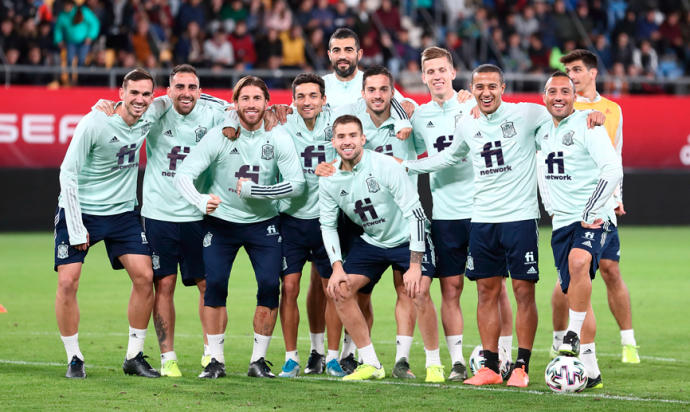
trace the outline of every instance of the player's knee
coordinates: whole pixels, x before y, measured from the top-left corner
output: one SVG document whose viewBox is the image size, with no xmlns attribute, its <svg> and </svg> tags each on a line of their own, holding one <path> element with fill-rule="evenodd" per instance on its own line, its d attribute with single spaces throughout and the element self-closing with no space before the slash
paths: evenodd
<svg viewBox="0 0 690 412">
<path fill-rule="evenodd" d="M 483 302 L 497 302 L 499 297 L 500 289 L 500 282 L 496 288 L 496 285 L 482 282 L 478 282 L 477 287 L 478 299 Z"/>
<path fill-rule="evenodd" d="M 163 297 L 172 297 L 174 294 L 176 282 L 176 279 L 174 275 L 168 276 L 158 278 L 154 278 L 155 293 Z"/>
<path fill-rule="evenodd" d="M 281 293 L 282 291 L 282 298 L 290 300 L 296 300 L 298 296 L 300 291 L 300 287 L 299 280 L 292 277 L 287 277 L 283 279 L 282 288 Z"/>
<path fill-rule="evenodd" d="M 428 309 L 430 305 L 433 305 L 429 292 L 428 288 L 427 290 L 423 291 L 422 291 L 415 296 L 413 300 L 414 302 L 415 307 L 420 310 Z"/>
<path fill-rule="evenodd" d="M 462 293 L 463 287 L 462 283 L 457 284 L 448 284 L 441 288 L 441 293 L 443 301 L 452 302 L 459 301 L 460 297 Z"/>
<path fill-rule="evenodd" d="M 64 296 L 71 296 L 76 295 L 78 289 L 79 283 L 79 276 L 60 276 L 58 279 L 58 293 Z"/>
<path fill-rule="evenodd" d="M 259 282 L 257 293 L 257 306 L 264 306 L 273 309 L 279 307 L 280 284 L 278 279 L 272 280 L 266 279 Z"/>
</svg>

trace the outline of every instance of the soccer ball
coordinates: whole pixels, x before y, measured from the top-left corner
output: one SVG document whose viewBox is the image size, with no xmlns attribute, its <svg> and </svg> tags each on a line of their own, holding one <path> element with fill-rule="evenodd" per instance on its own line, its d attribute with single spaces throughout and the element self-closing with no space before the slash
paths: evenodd
<svg viewBox="0 0 690 412">
<path fill-rule="evenodd" d="M 567 393 L 580 392 L 586 387 L 587 381 L 587 375 L 584 364 L 577 357 L 563 356 L 556 356 L 547 366 L 545 372 L 545 380 L 548 387 L 553 391 L 557 393 Z"/>
<path fill-rule="evenodd" d="M 470 368 L 473 374 L 476 374 L 485 364 L 485 359 L 483 355 L 483 350 L 482 345 L 477 345 L 473 350 L 470 356 L 469 362 Z"/>
</svg>

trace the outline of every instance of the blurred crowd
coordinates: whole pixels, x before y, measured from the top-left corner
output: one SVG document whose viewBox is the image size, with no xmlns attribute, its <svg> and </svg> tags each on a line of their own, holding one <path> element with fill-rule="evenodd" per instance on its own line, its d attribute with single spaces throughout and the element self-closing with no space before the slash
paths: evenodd
<svg viewBox="0 0 690 412">
<path fill-rule="evenodd" d="M 690 74 L 690 13 L 687 2 L 679 0 L 310 0 L 0 0 L 0 59 L 2 64 L 55 65 L 76 65 L 102 67 L 169 67 L 183 62 L 216 70 L 264 68 L 268 69 L 291 68 L 307 71 L 329 70 L 330 66 L 327 54 L 328 38 L 337 27 L 348 26 L 359 34 L 364 54 L 361 65 L 384 64 L 402 79 L 418 74 L 420 51 L 429 45 L 441 45 L 452 51 L 459 69 L 467 69 L 484 62 L 496 63 L 507 72 L 544 73 L 560 68 L 559 57 L 574 48 L 589 48 L 601 58 L 601 71 L 618 76 L 627 75 L 654 78 L 674 78 Z M 38 84 L 46 82 L 45 76 L 30 75 L 15 81 Z M 627 92 L 625 81 L 612 87 L 623 93 Z"/>
</svg>

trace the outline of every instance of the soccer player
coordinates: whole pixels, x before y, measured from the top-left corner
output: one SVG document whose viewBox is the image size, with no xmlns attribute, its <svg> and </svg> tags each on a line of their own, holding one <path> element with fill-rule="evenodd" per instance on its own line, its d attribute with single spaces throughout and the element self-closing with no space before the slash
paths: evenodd
<svg viewBox="0 0 690 412">
<path fill-rule="evenodd" d="M 203 214 L 195 207 L 180 197 L 173 184 L 173 179 L 180 164 L 201 140 L 209 129 L 222 123 L 225 118 L 224 105 L 207 96 L 201 97 L 200 83 L 194 67 L 185 64 L 174 67 L 171 73 L 167 96 L 172 104 L 172 110 L 168 110 L 162 118 L 155 122 L 147 139 L 147 165 L 144 180 L 142 215 L 144 219 L 144 227 L 152 252 L 155 291 L 153 317 L 161 353 L 161 376 L 181 377 L 174 348 L 175 309 L 173 300 L 179 264 L 183 285 L 188 286 L 197 286 L 200 292 L 199 315 L 203 316 L 203 298 L 206 283 L 202 253 L 203 231 Z M 195 182 L 202 191 L 207 183 L 209 176 L 203 176 Z M 210 360 L 206 343 L 201 366 L 206 366 Z"/>
<path fill-rule="evenodd" d="M 449 381 L 462 381 L 467 378 L 465 360 L 462 352 L 463 330 L 464 326 L 460 302 L 463 285 L 463 275 L 466 264 L 472 206 L 473 178 L 472 166 L 464 157 L 461 162 L 451 167 L 430 174 L 430 185 L 433 201 L 433 216 L 431 230 L 438 257 L 435 276 L 439 278 L 442 296 L 441 317 L 452 365 Z M 456 125 L 463 116 L 469 115 L 476 103 L 474 99 L 459 103 L 451 84 L 456 75 L 451 54 L 443 48 L 429 47 L 423 51 L 421 59 L 422 77 L 431 94 L 431 101 L 421 105 L 415 112 L 411 120 L 414 138 L 424 141 L 428 153 L 433 156 L 451 145 Z M 511 362 L 512 328 L 512 312 L 505 287 L 502 287 L 499 303 L 501 311 L 501 335 L 499 339 L 499 357 L 508 370 Z"/>
<path fill-rule="evenodd" d="M 57 322 L 69 362 L 66 377 L 71 378 L 85 378 L 84 357 L 80 350 L 78 340 L 79 310 L 76 296 L 83 263 L 91 245 L 103 240 L 113 269 L 126 269 L 132 282 L 132 289 L 128 306 L 129 338 L 123 369 L 126 374 L 148 377 L 160 377 L 159 373 L 150 366 L 143 354 L 144 341 L 153 304 L 153 276 L 150 250 L 136 210 L 136 183 L 140 149 L 152 124 L 144 115 L 153 99 L 154 79 L 147 71 L 136 69 L 125 75 L 119 94 L 123 103 L 116 110 L 116 116 L 110 117 L 99 111 L 91 111 L 78 124 L 60 169 L 60 182 L 61 192 L 55 220 L 55 269 L 59 275 L 55 306 Z"/>
<path fill-rule="evenodd" d="M 497 347 L 500 332 L 498 303 L 503 277 L 510 275 L 517 305 L 516 328 L 518 340 L 518 356 L 507 383 L 509 386 L 526 387 L 529 382 L 529 364 L 537 323 L 537 311 L 534 293 L 538 275 L 538 219 L 535 133 L 538 127 L 550 120 L 550 116 L 543 106 L 526 103 L 506 103 L 501 101 L 505 86 L 501 69 L 487 63 L 474 69 L 471 78 L 471 89 L 482 115 L 477 119 L 464 115 L 456 127 L 452 145 L 440 153 L 424 159 L 402 161 L 411 173 L 428 173 L 459 163 L 467 154 L 472 162 L 474 174 L 474 197 L 466 275 L 471 280 L 476 280 L 478 293 L 477 320 L 486 363 L 476 375 L 464 382 L 473 385 L 497 384 L 504 382 L 499 370 Z M 595 114 L 590 121 L 600 120 Z"/>
<path fill-rule="evenodd" d="M 552 217 L 553 231 L 551 243 L 562 293 L 567 295 L 567 303 L 569 307 L 569 323 L 559 351 L 561 355 L 576 356 L 580 354 L 588 375 L 587 388 L 604 387 L 596 360 L 594 339 L 596 325 L 591 303 L 592 279 L 596 272 L 601 253 L 612 239 L 608 236 L 610 228 L 616 223 L 615 203 L 611 197 L 623 176 L 620 158 L 611 144 L 604 127 L 587 128 L 587 112 L 573 109 L 576 93 L 572 80 L 564 72 L 556 72 L 550 77 L 545 86 L 543 99 L 554 120 L 544 126 L 537 132 L 537 145 L 541 147 L 545 164 L 540 167 L 540 186 L 545 208 Z"/>
<path fill-rule="evenodd" d="M 605 113 L 606 119 L 604 125 L 609 137 L 619 156 L 621 156 L 623 143 L 622 128 L 623 118 L 620 106 L 614 102 L 599 95 L 596 89 L 596 78 L 598 71 L 598 58 L 588 50 L 577 49 L 560 58 L 565 67 L 565 71 L 574 82 L 577 95 L 574 106 L 576 110 L 593 109 Z M 607 248 L 602 251 L 599 263 L 599 269 L 607 289 L 609 307 L 617 322 L 620 329 L 623 363 L 639 363 L 640 361 L 632 324 L 630 295 L 627 287 L 621 275 L 619 262 L 620 258 L 620 244 L 618 232 L 616 226 L 612 226 L 609 234 L 610 242 L 607 242 Z M 556 285 L 552 298 L 554 337 L 552 352 L 554 354 L 563 337 L 567 323 L 567 305 L 558 285 Z M 620 216 L 625 214 L 623 203 L 622 184 L 614 193 L 614 198 L 617 202 L 616 214 Z"/>
<path fill-rule="evenodd" d="M 362 76 L 363 81 L 361 94 L 362 98 L 351 104 L 339 106 L 334 112 L 334 118 L 344 114 L 351 114 L 358 117 L 363 126 L 364 133 L 367 137 L 365 148 L 401 159 L 414 159 L 424 151 L 423 143 L 414 139 L 400 139 L 398 135 L 410 135 L 412 129 L 404 111 L 395 105 L 393 96 L 394 86 L 393 75 L 383 66 L 372 66 L 365 71 Z M 416 316 L 414 302 L 406 295 L 402 279 L 402 271 L 394 270 L 394 283 L 396 287 L 397 297 L 395 312 L 397 326 L 396 343 L 396 360 L 392 375 L 398 378 L 415 378 L 409 367 L 409 354 L 412 343 Z M 355 349 L 344 347 L 341 361 L 347 369 Z M 365 308 L 370 308 L 370 297 L 365 292 L 361 297 Z M 412 184 L 416 187 L 416 177 L 411 177 Z M 373 317 L 368 317 L 368 322 L 373 322 Z M 348 231 L 347 224 L 342 228 Z"/>
<path fill-rule="evenodd" d="M 320 221 L 323 239 L 333 270 L 328 283 L 327 293 L 335 302 L 338 315 L 353 338 L 363 362 L 355 371 L 342 379 L 347 380 L 382 379 L 386 374 L 377 357 L 370 337 L 368 325 L 358 304 L 357 290 L 370 294 L 385 270 L 390 266 L 404 272 L 403 279 L 405 291 L 415 304 L 427 356 L 427 382 L 444 382 L 444 376 L 439 354 L 436 312 L 429 294 L 434 268 L 433 247 L 425 241 L 427 221 L 420 203 L 416 188 L 404 171 L 391 157 L 363 148 L 366 140 L 361 122 L 356 116 L 344 115 L 334 121 L 332 142 L 340 158 L 334 175 L 319 180 Z M 342 258 L 337 230 L 338 209 L 342 210 L 349 218 L 363 229 L 363 235 L 355 240 L 345 263 Z"/>
<path fill-rule="evenodd" d="M 325 88 L 323 79 L 315 74 L 299 74 L 292 83 L 293 103 L 297 113 L 287 114 L 287 121 L 283 127 L 292 138 L 299 156 L 306 183 L 304 191 L 300 196 L 280 200 L 282 247 L 284 263 L 280 304 L 280 318 L 287 355 L 279 377 L 294 377 L 298 375 L 300 367 L 297 349 L 297 336 L 300 317 L 297 304 L 303 267 L 308 259 L 325 278 L 323 282 L 317 275 L 316 285 L 310 285 L 310 290 L 320 290 L 322 294 L 331 272 L 331 266 L 322 241 L 319 223 L 318 188 L 318 177 L 313 173 L 320 162 L 329 162 L 335 158 L 335 152 L 330 142 L 332 134 L 330 109 L 324 109 L 326 104 Z M 338 362 L 338 349 L 339 333 L 335 338 L 329 339 L 329 347 L 334 342 L 335 349 L 325 354 L 323 330 L 310 332 L 311 351 L 304 374 L 320 374 L 325 371 L 332 376 L 343 376 L 344 372 Z M 326 323 L 332 326 L 328 330 L 335 328 L 340 330 L 342 326 L 337 318 L 337 314 L 333 313 L 337 322 L 328 321 L 334 316 L 326 316 Z M 307 305 L 307 311 L 313 311 L 315 307 Z M 324 313 L 312 315 L 323 317 Z"/>
<path fill-rule="evenodd" d="M 274 378 L 265 358 L 278 313 L 280 288 L 281 252 L 278 211 L 275 200 L 299 195 L 304 187 L 304 179 L 292 140 L 282 128 L 275 128 L 268 132 L 264 129 L 263 118 L 270 96 L 264 81 L 254 76 L 245 76 L 234 86 L 233 97 L 239 119 L 239 138 L 230 141 L 223 133 L 224 124 L 212 129 L 187 157 L 174 178 L 174 184 L 185 199 L 206 214 L 203 243 L 203 256 L 206 273 L 206 289 L 204 297 L 204 316 L 211 360 L 199 377 L 217 378 L 225 375 L 225 362 L 223 348 L 226 324 L 223 320 L 226 304 L 229 275 L 238 250 L 243 245 L 251 260 L 258 286 L 257 303 L 254 318 L 254 345 L 248 372 L 248 376 Z M 193 183 L 206 170 L 213 176 L 208 194 L 200 194 Z M 278 182 L 279 173 L 283 180 Z"/>
</svg>

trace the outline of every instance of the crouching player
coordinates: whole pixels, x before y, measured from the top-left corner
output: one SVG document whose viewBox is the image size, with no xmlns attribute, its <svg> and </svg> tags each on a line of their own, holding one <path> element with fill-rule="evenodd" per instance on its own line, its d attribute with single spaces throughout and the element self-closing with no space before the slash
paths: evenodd
<svg viewBox="0 0 690 412">
<path fill-rule="evenodd" d="M 352 374 L 345 376 L 343 380 L 383 379 L 385 372 L 377 357 L 369 335 L 369 329 L 357 301 L 357 292 L 370 293 L 388 266 L 404 272 L 403 279 L 407 294 L 415 303 L 426 353 L 427 382 L 444 382 L 444 373 L 440 360 L 436 311 L 429 295 L 429 289 L 434 271 L 433 247 L 426 237 L 427 219 L 421 206 L 417 192 L 406 173 L 393 158 L 370 150 L 363 149 L 366 139 L 363 134 L 361 121 L 355 116 L 345 115 L 336 119 L 333 125 L 333 145 L 340 158 L 335 164 L 336 174 L 319 180 L 320 223 L 324 242 L 333 270 L 326 292 L 335 302 L 337 313 L 357 346 L 363 362 Z M 364 234 L 353 243 L 347 262 L 343 263 L 337 229 L 338 207 L 363 230 Z"/>
</svg>

